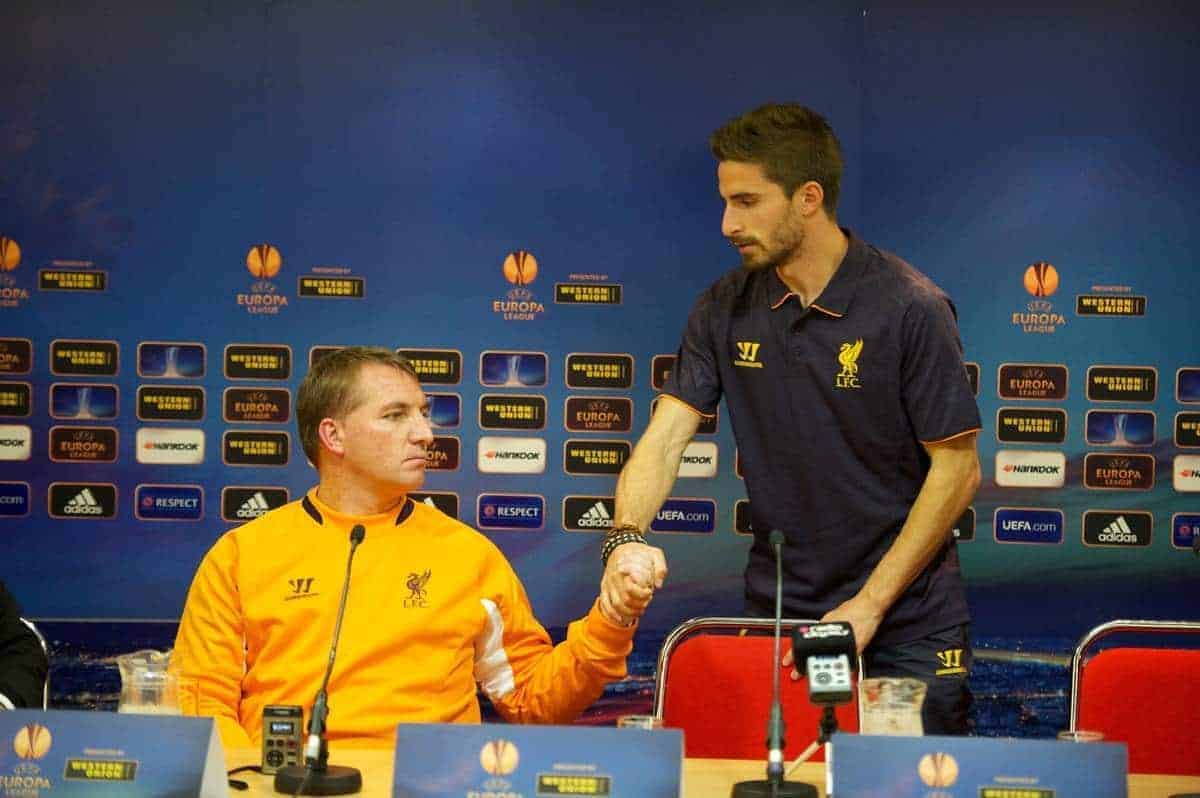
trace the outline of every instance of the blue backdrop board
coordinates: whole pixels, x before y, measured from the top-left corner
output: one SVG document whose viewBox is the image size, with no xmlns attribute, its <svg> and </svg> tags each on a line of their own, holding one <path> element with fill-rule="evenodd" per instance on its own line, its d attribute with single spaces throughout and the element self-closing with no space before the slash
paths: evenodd
<svg viewBox="0 0 1200 798">
<path fill-rule="evenodd" d="M 1200 202 L 1195 91 L 1197 18 L 1188 5 L 1160 0 L 1134 11 L 1089 7 L 948 12 L 928 3 L 755 2 L 585 6 L 539 3 L 205 3 L 143 8 L 15 1 L 0 9 L 6 88 L 0 138 L 0 575 L 35 618 L 177 619 L 198 560 L 224 530 L 304 492 L 315 480 L 294 436 L 294 392 L 310 361 L 329 347 L 370 342 L 407 351 L 419 364 L 439 422 L 426 489 L 431 500 L 486 532 L 513 561 L 543 622 L 557 627 L 587 611 L 597 589 L 599 544 L 620 464 L 648 420 L 656 386 L 696 294 L 739 261 L 719 232 L 720 206 L 706 136 L 723 121 L 764 101 L 800 101 L 826 114 L 842 140 L 846 166 L 839 221 L 920 267 L 953 296 L 982 414 L 983 489 L 957 529 L 979 637 L 993 645 L 1064 647 L 1092 625 L 1115 616 L 1183 617 L 1198 563 L 1191 553 L 1200 507 L 1200 350 L 1193 321 L 1200 294 L 1192 270 Z M 666 549 L 672 575 L 650 609 L 639 645 L 691 615 L 739 613 L 747 536 L 731 428 L 724 413 L 698 440 L 698 474 L 680 479 L 651 538 Z"/>
</svg>

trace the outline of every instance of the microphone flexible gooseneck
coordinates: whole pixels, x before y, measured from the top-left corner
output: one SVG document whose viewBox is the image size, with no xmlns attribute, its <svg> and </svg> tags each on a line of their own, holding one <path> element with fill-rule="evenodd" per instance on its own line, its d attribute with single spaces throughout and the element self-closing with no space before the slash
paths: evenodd
<svg viewBox="0 0 1200 798">
<path fill-rule="evenodd" d="M 365 538 L 365 527 L 357 523 L 350 532 L 350 549 L 326 672 L 313 704 L 308 727 L 308 736 L 304 749 L 305 766 L 294 765 L 282 768 L 275 774 L 274 787 L 276 792 L 294 795 L 344 795 L 360 792 L 362 787 L 361 773 L 358 769 L 328 764 L 328 749 L 325 737 L 325 726 L 328 713 L 327 686 L 333 670 L 350 584 L 351 570 L 355 551 Z"/>
<path fill-rule="evenodd" d="M 739 782 L 734 785 L 731 794 L 732 798 L 819 798 L 817 788 L 805 783 L 784 781 L 785 724 L 783 718 L 780 684 L 780 657 L 783 583 L 782 574 L 782 548 L 785 538 L 780 529 L 771 530 L 769 540 L 775 554 L 776 572 L 774 643 L 772 662 L 772 699 L 767 726 L 767 738 L 768 758 L 765 779 Z"/>
</svg>

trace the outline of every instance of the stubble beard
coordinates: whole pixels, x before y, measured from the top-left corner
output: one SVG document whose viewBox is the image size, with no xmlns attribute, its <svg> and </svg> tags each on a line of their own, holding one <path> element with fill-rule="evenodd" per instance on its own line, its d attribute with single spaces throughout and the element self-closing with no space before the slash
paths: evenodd
<svg viewBox="0 0 1200 798">
<path fill-rule="evenodd" d="M 757 239 L 754 241 L 763 251 L 760 255 L 753 249 L 747 252 L 740 252 L 743 268 L 749 271 L 757 271 L 779 267 L 799 257 L 802 251 L 804 242 L 804 231 L 798 227 L 793 228 L 785 221 L 770 234 L 769 239 L 779 242 L 775 247 L 768 249 L 762 241 Z"/>
</svg>

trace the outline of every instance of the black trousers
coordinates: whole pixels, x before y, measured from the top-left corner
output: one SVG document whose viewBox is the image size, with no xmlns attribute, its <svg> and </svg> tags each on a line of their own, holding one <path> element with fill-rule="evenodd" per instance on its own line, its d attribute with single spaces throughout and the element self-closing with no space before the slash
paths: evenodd
<svg viewBox="0 0 1200 798">
<path fill-rule="evenodd" d="M 928 735 L 963 735 L 971 732 L 970 711 L 973 700 L 968 681 L 973 661 L 970 640 L 970 624 L 961 624 L 928 635 L 920 639 L 887 646 L 870 645 L 863 653 L 863 663 L 866 677 L 910 677 L 925 682 L 927 690 L 922 710 L 924 733 Z"/>
</svg>

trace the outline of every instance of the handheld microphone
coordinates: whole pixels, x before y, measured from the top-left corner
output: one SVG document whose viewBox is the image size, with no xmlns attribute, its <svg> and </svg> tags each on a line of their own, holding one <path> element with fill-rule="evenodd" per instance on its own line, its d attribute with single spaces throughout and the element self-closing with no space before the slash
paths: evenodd
<svg viewBox="0 0 1200 798">
<path fill-rule="evenodd" d="M 767 741 L 768 755 L 766 779 L 738 782 L 733 787 L 731 798 L 818 798 L 818 791 L 814 786 L 804 783 L 784 781 L 785 724 L 783 719 L 780 689 L 780 660 L 782 601 L 782 546 L 785 538 L 782 532 L 776 529 L 771 531 L 769 541 L 775 552 L 776 572 L 774 646 L 772 662 L 772 698 L 767 727 Z"/>
<path fill-rule="evenodd" d="M 850 703 L 853 697 L 852 686 L 852 674 L 857 668 L 857 650 L 852 626 L 848 622 L 836 621 L 798 626 L 793 632 L 793 656 L 798 668 L 803 661 L 809 685 L 810 700 L 813 704 L 831 706 Z"/>
<path fill-rule="evenodd" d="M 315 697 L 308 727 L 308 736 L 304 749 L 305 766 L 294 765 L 282 768 L 275 774 L 274 787 L 276 792 L 294 795 L 344 795 L 360 792 L 362 785 L 361 773 L 358 769 L 327 764 L 328 749 L 325 737 L 325 725 L 328 713 L 327 687 L 333 667 L 350 584 L 351 569 L 355 551 L 365 537 L 365 528 L 357 523 L 350 532 L 350 548 L 344 582 L 326 671 L 321 685 Z"/>
</svg>

